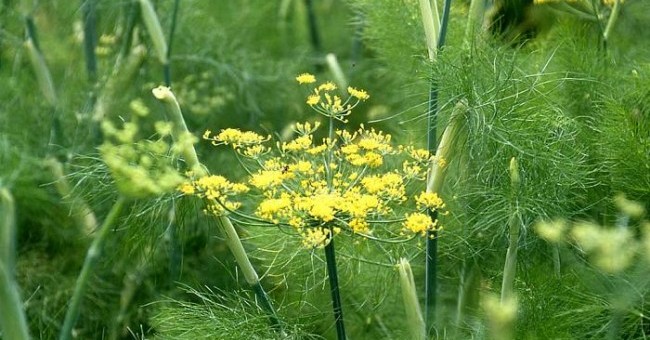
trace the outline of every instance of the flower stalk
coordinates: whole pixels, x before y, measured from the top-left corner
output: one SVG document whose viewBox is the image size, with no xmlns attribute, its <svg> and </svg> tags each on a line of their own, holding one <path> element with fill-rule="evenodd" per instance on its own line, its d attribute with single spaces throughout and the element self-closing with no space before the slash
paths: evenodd
<svg viewBox="0 0 650 340">
<path fill-rule="evenodd" d="M 425 318 L 428 331 L 431 332 L 435 316 L 436 296 L 437 282 L 436 284 L 437 266 L 437 230 L 431 230 L 427 232 L 425 267 Z M 452 159 L 452 146 L 457 138 L 467 107 L 465 103 L 461 101 L 455 107 L 450 118 L 449 124 L 444 131 L 439 144 L 435 153 L 436 158 L 445 160 L 448 164 Z M 448 165 L 434 160 L 430 162 L 427 179 L 426 192 L 439 194 L 442 188 Z M 438 216 L 438 211 L 429 209 L 428 211 L 432 220 L 436 220 Z M 432 138 L 430 130 L 429 132 L 430 143 Z"/>
<path fill-rule="evenodd" d="M 516 273 L 517 262 L 518 242 L 521 226 L 521 217 L 517 209 L 517 203 L 516 199 L 520 184 L 520 177 L 517 160 L 513 157 L 511 160 L 509 169 L 511 178 L 511 185 L 513 193 L 512 212 L 509 221 L 509 244 L 506 255 L 506 260 L 504 266 L 504 270 L 501 293 L 501 303 L 504 303 L 514 297 L 514 281 Z"/>
<path fill-rule="evenodd" d="M 205 175 L 206 172 L 204 168 L 200 163 L 193 144 L 189 139 L 191 135 L 186 124 L 179 104 L 175 96 L 169 87 L 160 86 L 152 90 L 153 95 L 159 100 L 165 104 L 169 119 L 173 122 L 172 137 L 175 142 L 182 146 L 181 153 L 190 170 L 197 176 Z"/>
<path fill-rule="evenodd" d="M 86 64 L 86 69 L 89 81 L 92 86 L 97 81 L 97 60 L 95 50 L 97 46 L 97 32 L 96 24 L 97 20 L 96 5 L 97 0 L 89 0 L 83 2 L 81 10 L 83 19 L 83 45 Z"/>
<path fill-rule="evenodd" d="M 95 269 L 105 242 L 120 214 L 126 202 L 125 196 L 120 196 L 113 205 L 106 218 L 94 238 L 87 252 L 82 268 L 75 285 L 73 294 L 71 298 L 59 336 L 59 340 L 68 340 L 72 338 L 72 330 L 79 316 L 81 302 L 90 279 Z"/>
<path fill-rule="evenodd" d="M 446 0 L 443 15 L 442 21 L 440 21 L 437 9 L 437 2 L 434 1 L 434 6 L 435 14 L 431 9 L 430 4 L 428 0 L 420 0 L 420 6 L 422 14 L 422 18 L 425 34 L 427 38 L 426 42 L 430 62 L 434 61 L 438 51 L 444 46 L 449 17 L 450 5 L 451 0 Z M 436 300 L 435 296 L 437 288 L 436 280 L 437 272 L 437 231 L 429 229 L 426 233 L 427 239 L 426 243 L 425 270 L 425 321 L 428 334 L 433 328 L 433 324 L 435 317 L 435 310 Z M 437 123 L 438 107 L 438 89 L 436 80 L 432 78 L 430 83 L 428 107 L 427 112 L 427 143 L 429 152 L 432 153 L 436 148 L 437 131 L 436 127 Z M 429 209 L 428 212 L 431 220 L 437 220 L 437 211 Z"/>
<path fill-rule="evenodd" d="M 605 44 L 607 44 L 620 13 L 620 10 L 621 0 L 615 0 L 614 4 L 603 34 L 603 39 Z"/>
<path fill-rule="evenodd" d="M 268 314 L 271 325 L 282 332 L 281 324 L 266 292 L 260 282 L 259 277 L 254 268 L 244 248 L 240 238 L 230 219 L 225 215 L 217 216 L 217 222 L 226 240 L 226 242 L 238 265 L 241 270 L 246 281 L 253 290 L 264 311 Z"/>
<path fill-rule="evenodd" d="M 330 237 L 329 241 L 324 248 L 325 252 L 328 276 L 329 280 L 334 317 L 337 337 L 338 340 L 345 340 L 346 338 L 343 315 L 340 293 L 339 286 L 337 267 L 335 256 L 334 240 L 333 239 L 334 231 L 331 225 L 329 226 Z"/>
</svg>

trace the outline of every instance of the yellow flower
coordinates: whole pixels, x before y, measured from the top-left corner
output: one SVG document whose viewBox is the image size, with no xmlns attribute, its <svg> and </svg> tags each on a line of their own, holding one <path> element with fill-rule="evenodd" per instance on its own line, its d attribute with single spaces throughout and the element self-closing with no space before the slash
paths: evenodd
<svg viewBox="0 0 650 340">
<path fill-rule="evenodd" d="M 364 155 L 365 164 L 366 164 L 372 168 L 381 166 L 383 163 L 383 159 L 381 155 L 377 153 L 373 152 L 369 152 Z"/>
<path fill-rule="evenodd" d="M 231 144 L 234 148 L 238 148 L 244 145 L 246 146 L 260 144 L 268 140 L 271 137 L 264 137 L 256 133 L 249 131 L 242 131 L 238 129 L 230 128 L 221 130 L 219 134 L 215 136 L 211 136 L 211 131 L 207 130 L 203 135 L 203 139 L 211 141 L 213 145 L 217 146 L 223 144 L 227 145 Z"/>
<path fill-rule="evenodd" d="M 271 221 L 276 224 L 279 223 L 279 218 L 289 216 L 291 213 L 291 199 L 285 195 L 284 197 L 273 199 L 266 199 L 260 203 L 255 213 L 260 217 Z"/>
<path fill-rule="evenodd" d="M 229 197 L 247 192 L 249 190 L 246 185 L 239 183 L 234 183 L 221 176 L 215 175 L 205 176 L 188 183 L 184 183 L 177 188 L 185 195 L 194 195 L 208 200 L 205 211 L 207 213 L 217 215 L 222 215 L 225 211 L 223 205 L 229 210 L 234 210 L 240 207 L 241 203 L 229 200 Z"/>
<path fill-rule="evenodd" d="M 305 135 L 297 138 L 288 142 L 282 144 L 282 152 L 291 151 L 297 151 L 306 150 L 311 148 L 312 142 L 312 135 Z"/>
<path fill-rule="evenodd" d="M 249 181 L 250 184 L 258 188 L 262 189 L 266 189 L 280 185 L 282 182 L 282 174 L 281 170 L 264 170 L 252 175 Z"/>
<path fill-rule="evenodd" d="M 364 90 L 359 90 L 352 87 L 348 87 L 348 92 L 351 96 L 356 98 L 360 100 L 367 100 L 369 97 L 368 93 Z"/>
<path fill-rule="evenodd" d="M 425 162 L 429 159 L 430 155 L 429 151 L 426 149 L 418 149 L 414 148 L 410 147 L 412 148 L 407 148 L 407 151 L 410 157 L 411 157 L 418 162 Z"/>
<path fill-rule="evenodd" d="M 404 199 L 405 191 L 401 175 L 394 173 L 385 173 L 387 174 L 369 176 L 365 177 L 361 182 L 368 193 L 381 196 L 388 200 L 396 200 L 400 201 Z"/>
<path fill-rule="evenodd" d="M 190 183 L 186 183 L 188 182 L 181 184 L 178 189 L 182 194 L 187 195 L 192 195 L 195 193 L 195 189 L 193 185 Z"/>
<path fill-rule="evenodd" d="M 243 153 L 244 156 L 255 159 L 269 152 L 268 148 L 262 145 L 253 145 L 253 146 L 246 148 Z"/>
<path fill-rule="evenodd" d="M 414 233 L 419 233 L 424 236 L 427 231 L 433 231 L 437 229 L 437 221 L 432 221 L 430 217 L 423 213 L 415 213 L 411 214 L 407 214 L 406 219 L 403 224 L 403 227 L 407 230 Z"/>
<path fill-rule="evenodd" d="M 368 233 L 369 231 L 369 224 L 364 220 L 360 218 L 353 218 L 349 223 L 349 225 L 355 233 Z"/>
<path fill-rule="evenodd" d="M 320 101 L 321 99 L 320 95 L 309 95 L 307 99 L 306 103 L 311 106 L 317 105 Z"/>
<path fill-rule="evenodd" d="M 429 192 L 424 192 L 415 198 L 418 208 L 418 209 L 427 208 L 433 210 L 441 209 L 445 207 L 443 200 L 439 197 L 437 193 Z"/>
<path fill-rule="evenodd" d="M 307 248 L 311 249 L 316 248 L 322 248 L 329 244 L 330 238 L 330 233 L 329 229 L 321 228 L 308 228 L 302 233 L 303 241 L 303 245 Z"/>
<path fill-rule="evenodd" d="M 318 86 L 317 91 L 332 91 L 337 89 L 336 85 L 334 83 L 330 82 L 326 82 Z"/>
<path fill-rule="evenodd" d="M 296 77 L 296 81 L 300 84 L 308 84 L 316 82 L 316 79 L 314 75 L 307 73 L 302 73 Z"/>
</svg>

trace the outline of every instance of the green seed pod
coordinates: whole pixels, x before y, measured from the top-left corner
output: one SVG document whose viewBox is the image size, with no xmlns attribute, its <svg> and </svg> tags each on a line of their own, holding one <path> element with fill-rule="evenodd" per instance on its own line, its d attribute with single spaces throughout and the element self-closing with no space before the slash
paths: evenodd
<svg viewBox="0 0 650 340">
<path fill-rule="evenodd" d="M 518 163 L 515 157 L 512 157 L 510 161 L 509 170 L 511 182 L 512 187 L 514 191 L 518 191 L 520 184 L 520 177 Z"/>
<path fill-rule="evenodd" d="M 442 187 L 446 173 L 447 165 L 451 160 L 452 156 L 451 151 L 453 145 L 458 137 L 458 135 L 467 111 L 467 106 L 464 101 L 460 101 L 454 109 L 450 118 L 448 126 L 445 128 L 436 152 L 436 157 L 445 161 L 442 162 L 433 160 L 430 164 L 429 175 L 427 181 L 426 191 L 429 192 L 439 193 Z"/>
<path fill-rule="evenodd" d="M 407 321 L 412 340 L 426 339 L 425 329 L 425 325 L 418 299 L 413 275 L 409 261 L 403 257 L 397 265 L 404 304 L 406 311 Z"/>
</svg>

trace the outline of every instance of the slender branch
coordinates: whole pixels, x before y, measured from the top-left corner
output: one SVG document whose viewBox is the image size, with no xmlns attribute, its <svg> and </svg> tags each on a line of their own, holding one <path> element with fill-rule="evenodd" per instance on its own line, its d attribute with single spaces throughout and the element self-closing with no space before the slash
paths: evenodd
<svg viewBox="0 0 650 340">
<path fill-rule="evenodd" d="M 94 238 L 89 248 L 81 271 L 78 277 L 75 285 L 73 294 L 71 298 L 59 336 L 59 340 L 68 340 L 72 338 L 72 330 L 78 318 L 82 299 L 89 282 L 91 276 L 98 262 L 104 244 L 125 203 L 126 199 L 121 195 L 114 204 L 107 216 L 98 233 Z"/>
<path fill-rule="evenodd" d="M 269 298 L 261 284 L 258 276 L 244 248 L 240 238 L 229 218 L 225 215 L 217 216 L 217 221 L 226 239 L 226 243 L 228 246 L 244 276 L 245 280 L 252 288 L 261 306 L 268 314 L 271 325 L 282 332 L 282 327 L 275 310 L 272 305 Z"/>
</svg>

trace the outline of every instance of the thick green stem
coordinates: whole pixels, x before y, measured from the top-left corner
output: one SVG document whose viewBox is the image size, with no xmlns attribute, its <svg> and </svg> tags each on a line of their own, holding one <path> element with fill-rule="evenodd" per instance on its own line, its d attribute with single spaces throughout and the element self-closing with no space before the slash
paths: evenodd
<svg viewBox="0 0 650 340">
<path fill-rule="evenodd" d="M 427 231 L 427 237 L 425 263 L 425 284 L 424 289 L 425 295 L 424 308 L 426 328 L 428 335 L 432 331 L 435 318 L 437 282 L 436 278 L 437 274 L 438 252 L 438 236 L 436 231 Z M 422 22 L 426 37 L 426 43 L 429 54 L 429 61 L 434 61 L 436 57 L 438 50 L 444 46 L 447 23 L 449 16 L 449 10 L 450 0 L 446 0 L 443 16 L 442 29 L 438 12 L 437 2 L 434 2 L 434 10 L 431 9 L 431 3 L 427 0 L 420 0 L 420 9 L 422 16 Z M 436 150 L 438 103 L 438 85 L 435 79 L 431 77 L 431 83 L 429 89 L 429 104 L 427 110 L 427 143 L 428 149 L 431 154 Z M 437 212 L 429 210 L 429 215 L 434 221 L 437 217 Z"/>
<path fill-rule="evenodd" d="M 437 239 L 438 233 L 434 230 L 427 231 L 425 267 L 425 318 L 428 332 L 432 331 L 435 318 L 436 306 L 436 296 L 437 284 L 436 280 L 437 270 Z M 460 127 L 461 121 L 466 111 L 466 106 L 464 102 L 460 102 L 456 107 L 450 118 L 449 125 L 446 127 L 440 142 L 436 150 L 435 155 L 449 163 L 452 159 L 451 155 L 452 145 L 455 141 Z M 432 161 L 429 170 L 426 189 L 427 192 L 440 193 L 446 173 L 447 166 L 443 166 L 439 161 Z M 438 216 L 437 210 L 429 210 L 428 213 L 432 220 L 436 220 Z M 431 149 L 434 138 L 433 134 L 429 131 L 429 146 Z"/>
<path fill-rule="evenodd" d="M 332 227 L 330 225 L 330 238 L 329 242 L 325 247 L 326 262 L 329 280 L 335 325 L 338 340 L 345 340 L 346 338 L 340 293 L 338 279 L 337 266 L 335 256 L 334 240 L 333 239 L 334 232 Z"/>
<path fill-rule="evenodd" d="M 82 299 L 89 282 L 91 276 L 98 262 L 103 246 L 125 203 L 126 199 L 120 196 L 114 204 L 107 216 L 98 233 L 94 238 L 89 248 L 80 273 L 78 277 L 75 285 L 73 294 L 71 298 L 59 336 L 59 340 L 67 340 L 72 338 L 72 330 L 78 318 Z"/>
<path fill-rule="evenodd" d="M 176 143 L 180 143 L 182 146 L 181 154 L 183 155 L 184 159 L 188 166 L 197 176 L 201 176 L 207 173 L 199 161 L 194 146 L 188 139 L 191 135 L 186 124 L 179 104 L 175 96 L 169 87 L 160 86 L 152 90 L 154 96 L 165 104 L 167 109 L 168 117 L 172 122 L 173 124 L 172 136 Z"/>
<path fill-rule="evenodd" d="M 226 242 L 238 265 L 246 281 L 252 288 L 261 306 L 268 315 L 272 326 L 282 332 L 281 324 L 267 294 L 261 284 L 258 276 L 246 252 L 239 236 L 230 219 L 224 215 L 217 217 L 217 221 L 225 237 Z"/>
<path fill-rule="evenodd" d="M 15 264 L 15 206 L 13 198 L 10 192 L 5 188 L 0 188 L 0 312 L 0 331 L 5 339 L 26 340 L 30 338 L 29 334 L 21 296 L 20 298 L 19 288 L 14 276 Z"/>
<path fill-rule="evenodd" d="M 483 20 L 485 13 L 485 0 L 471 0 L 466 27 L 464 39 L 464 44 L 466 48 L 470 46 Z"/>
</svg>

